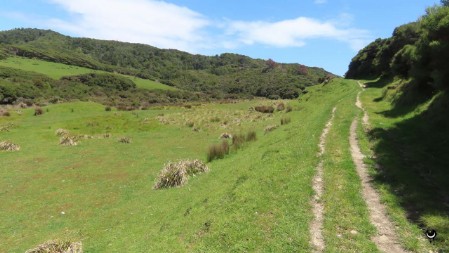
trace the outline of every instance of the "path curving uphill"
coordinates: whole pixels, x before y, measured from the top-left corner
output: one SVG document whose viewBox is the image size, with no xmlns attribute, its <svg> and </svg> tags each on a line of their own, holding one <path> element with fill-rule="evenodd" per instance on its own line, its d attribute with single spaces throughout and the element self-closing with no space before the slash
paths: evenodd
<svg viewBox="0 0 449 253">
<path fill-rule="evenodd" d="M 323 193 L 324 189 L 323 176 L 323 161 L 322 156 L 324 155 L 325 151 L 326 136 L 327 136 L 330 130 L 335 115 L 336 107 L 334 107 L 332 111 L 331 117 L 324 128 L 320 137 L 319 148 L 318 155 L 320 159 L 319 163 L 316 169 L 316 174 L 313 180 L 312 184 L 315 194 L 312 200 L 312 207 L 314 218 L 310 226 L 311 241 L 313 248 L 313 252 L 323 252 L 325 247 L 324 239 L 322 231 L 323 223 L 324 206 L 321 200 Z"/>
</svg>

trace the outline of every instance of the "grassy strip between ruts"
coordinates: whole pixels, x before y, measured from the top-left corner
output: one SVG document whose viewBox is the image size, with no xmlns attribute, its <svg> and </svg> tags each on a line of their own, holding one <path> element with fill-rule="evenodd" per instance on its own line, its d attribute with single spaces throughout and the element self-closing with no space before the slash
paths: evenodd
<svg viewBox="0 0 449 253">
<path fill-rule="evenodd" d="M 349 131 L 352 120 L 356 117 L 361 116 L 354 104 L 359 90 L 358 85 L 352 81 L 347 81 L 352 85 L 347 94 L 337 105 L 334 120 L 326 141 L 326 150 L 324 154 L 324 182 L 325 190 L 323 195 L 324 207 L 324 235 L 326 247 L 326 252 L 377 252 L 377 248 L 371 239 L 375 232 L 374 226 L 370 223 L 368 210 L 365 202 L 361 194 L 361 183 L 351 156 L 349 145 Z"/>
</svg>

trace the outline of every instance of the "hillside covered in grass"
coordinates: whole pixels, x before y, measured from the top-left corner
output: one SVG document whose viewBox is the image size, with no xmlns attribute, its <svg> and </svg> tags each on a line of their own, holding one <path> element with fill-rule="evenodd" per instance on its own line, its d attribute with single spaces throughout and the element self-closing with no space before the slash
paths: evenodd
<svg viewBox="0 0 449 253">
<path fill-rule="evenodd" d="M 49 30 L 29 29 L 17 29 L 13 30 L 0 32 L 0 57 L 4 59 L 13 56 L 41 59 L 47 61 L 129 75 L 151 80 L 193 92 L 202 92 L 215 97 L 232 96 L 230 97 L 253 96 L 289 99 L 298 97 L 306 87 L 317 84 L 334 75 L 320 68 L 310 67 L 299 64 L 287 64 L 277 63 L 272 60 L 265 60 L 253 59 L 242 55 L 226 54 L 211 56 L 194 55 L 176 50 L 165 50 L 142 44 L 136 44 L 113 41 L 107 41 L 83 38 L 72 38 Z"/>
<path fill-rule="evenodd" d="M 358 53 L 353 59 L 346 74 L 347 78 L 365 79 L 367 90 L 362 94 L 362 99 L 370 115 L 372 124 L 369 135 L 373 149 L 381 168 L 376 180 L 381 186 L 382 192 L 388 192 L 386 199 L 398 221 L 405 218 L 398 214 L 401 207 L 406 213 L 406 218 L 421 228 L 432 227 L 441 233 L 441 240 L 435 244 L 447 251 L 447 239 L 449 235 L 449 190 L 448 185 L 449 161 L 447 157 L 449 150 L 449 68 L 447 59 L 449 58 L 449 4 L 443 0 L 441 5 L 428 8 L 425 15 L 416 21 L 396 28 L 391 38 L 376 40 Z"/>
</svg>

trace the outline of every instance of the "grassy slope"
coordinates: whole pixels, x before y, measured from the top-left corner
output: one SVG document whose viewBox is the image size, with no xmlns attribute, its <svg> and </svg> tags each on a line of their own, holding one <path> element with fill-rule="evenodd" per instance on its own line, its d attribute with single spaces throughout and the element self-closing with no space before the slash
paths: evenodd
<svg viewBox="0 0 449 253">
<path fill-rule="evenodd" d="M 102 106 L 90 103 L 73 103 L 48 106 L 49 112 L 39 117 L 34 117 L 31 110 L 25 110 L 23 116 L 0 117 L 0 126 L 12 121 L 17 127 L 8 132 L 0 132 L 0 139 L 8 139 L 23 146 L 20 152 L 0 153 L 0 199 L 2 203 L 0 214 L 0 251 L 21 252 L 49 239 L 64 238 L 82 241 L 87 252 L 134 251 L 173 252 L 196 251 L 220 252 L 225 251 L 285 252 L 310 250 L 308 228 L 311 218 L 309 201 L 312 195 L 311 181 L 317 164 L 318 139 L 334 105 L 342 98 L 341 107 L 348 108 L 355 98 L 356 86 L 352 81 L 338 80 L 330 85 L 310 88 L 310 94 L 300 102 L 290 102 L 298 109 L 288 114 L 293 122 L 263 136 L 262 129 L 269 124 L 277 123 L 284 113 L 278 113 L 274 118 L 255 122 L 243 121 L 240 129 L 256 129 L 259 140 L 222 160 L 210 163 L 211 172 L 194 178 L 183 188 L 156 191 L 152 190 L 154 180 L 165 162 L 182 158 L 205 158 L 205 150 L 210 143 L 217 142 L 217 137 L 223 130 L 218 125 L 194 133 L 187 126 L 163 125 L 157 122 L 156 116 L 162 114 L 168 115 L 188 110 L 177 108 L 131 112 L 105 112 Z M 85 140 L 77 147 L 60 147 L 54 131 L 61 127 L 79 133 L 94 134 L 112 131 L 114 138 Z M 242 104 L 205 105 L 219 115 L 244 110 L 261 102 L 250 101 Z M 118 136 L 131 136 L 134 143 L 127 145 L 116 142 Z M 372 248 L 364 238 L 361 243 L 360 249 Z M 326 223 L 327 234 L 333 233 L 334 224 Z M 354 116 L 354 110 L 348 109 L 348 115 Z M 346 248 L 336 243 L 335 248 Z"/>
<path fill-rule="evenodd" d="M 417 252 L 432 250 L 446 252 L 448 248 L 449 221 L 448 210 L 441 198 L 441 194 L 448 192 L 446 170 L 448 162 L 443 162 L 444 155 L 429 151 L 429 146 L 444 154 L 447 150 L 447 145 L 440 145 L 442 140 L 446 139 L 445 128 L 434 128 L 434 124 L 430 118 L 422 118 L 429 106 L 434 100 L 429 100 L 420 104 L 397 106 L 392 105 L 391 96 L 396 95 L 401 86 L 400 82 L 390 81 L 367 81 L 368 88 L 361 94 L 361 100 L 369 114 L 371 127 L 369 136 L 359 132 L 360 142 L 364 153 L 369 155 L 365 162 L 371 165 L 371 172 L 375 180 L 375 184 L 380 191 L 382 199 L 388 207 L 388 211 L 394 222 L 398 224 L 397 228 L 402 238 L 402 243 L 407 249 Z M 425 240 L 421 228 L 434 227 L 439 233 L 437 241 L 432 246 Z M 382 170 L 375 170 L 375 163 L 370 157 L 374 156 L 375 151 Z M 413 99 L 417 101 L 424 101 L 421 99 Z M 442 136 L 438 137 L 440 131 Z M 424 174 L 420 172 L 424 169 Z"/>
<path fill-rule="evenodd" d="M 54 79 L 59 79 L 64 76 L 78 75 L 95 72 L 105 72 L 82 67 L 67 65 L 59 63 L 54 63 L 36 59 L 31 59 L 19 57 L 11 57 L 0 61 L 0 66 L 15 68 L 27 71 L 31 71 L 39 73 L 44 74 Z M 122 75 L 129 78 L 136 83 L 137 87 L 147 89 L 172 90 L 176 90 L 176 88 L 172 87 L 153 81 L 130 76 Z"/>
</svg>

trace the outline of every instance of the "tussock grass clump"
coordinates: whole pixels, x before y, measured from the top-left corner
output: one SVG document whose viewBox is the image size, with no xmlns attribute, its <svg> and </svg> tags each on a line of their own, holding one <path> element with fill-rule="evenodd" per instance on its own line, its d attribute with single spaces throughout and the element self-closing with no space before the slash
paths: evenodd
<svg viewBox="0 0 449 253">
<path fill-rule="evenodd" d="M 58 129 L 57 129 L 55 133 L 57 137 L 58 136 L 60 137 L 63 136 L 68 135 L 69 133 L 69 131 L 64 129 L 60 129 L 62 128 Z"/>
<path fill-rule="evenodd" d="M 28 250 L 24 253 L 83 253 L 82 244 L 81 242 L 74 242 L 58 240 L 53 240 L 55 241 L 49 241 L 36 247 L 36 248 Z"/>
<path fill-rule="evenodd" d="M 207 157 L 207 161 L 210 162 L 216 159 L 220 159 L 224 158 L 225 155 L 229 154 L 229 145 L 228 141 L 224 140 L 222 143 L 218 144 L 211 145 L 208 150 Z"/>
<path fill-rule="evenodd" d="M 112 137 L 112 134 L 108 133 L 104 133 L 106 134 L 103 134 L 103 138 L 107 139 L 108 138 Z"/>
<path fill-rule="evenodd" d="M 121 137 L 117 140 L 121 143 L 130 144 L 131 142 L 131 138 L 129 137 Z"/>
<path fill-rule="evenodd" d="M 40 107 L 36 107 L 35 109 L 34 116 L 38 116 L 44 114 L 44 112 L 42 108 Z"/>
<path fill-rule="evenodd" d="M 285 125 L 290 123 L 291 122 L 291 118 L 287 117 L 283 118 L 281 118 L 281 125 Z"/>
<path fill-rule="evenodd" d="M 106 106 L 105 109 L 105 111 L 110 111 L 113 109 L 109 106 Z"/>
<path fill-rule="evenodd" d="M 7 117 L 11 116 L 10 112 L 8 111 L 3 111 L 5 112 L 0 112 L 0 115 L 3 116 Z"/>
<path fill-rule="evenodd" d="M 233 138 L 232 134 L 228 133 L 223 133 L 220 135 L 220 139 L 232 139 Z"/>
<path fill-rule="evenodd" d="M 278 128 L 278 126 L 276 125 L 270 125 L 266 127 L 264 131 L 265 131 L 265 134 L 274 130 Z"/>
<path fill-rule="evenodd" d="M 196 159 L 194 160 L 184 160 L 177 162 L 171 162 L 165 165 L 163 169 L 159 175 L 153 189 L 169 188 L 182 186 L 188 182 L 188 176 L 204 173 L 209 171 L 209 168 L 201 161 Z"/>
<path fill-rule="evenodd" d="M 257 139 L 257 135 L 255 131 L 249 131 L 246 136 L 246 140 L 247 142 L 252 141 L 256 141 Z"/>
<path fill-rule="evenodd" d="M 235 134 L 232 139 L 232 144 L 234 148 L 235 149 L 239 149 L 246 141 L 246 136 L 243 134 Z"/>
<path fill-rule="evenodd" d="M 292 111 L 293 110 L 292 106 L 288 105 L 287 106 L 285 110 L 287 113 Z"/>
<path fill-rule="evenodd" d="M 73 136 L 65 135 L 60 138 L 60 145 L 67 146 L 77 146 L 78 144 L 76 138 Z"/>
<path fill-rule="evenodd" d="M 265 106 L 257 106 L 256 105 L 255 110 L 262 113 L 272 113 L 274 112 L 274 108 L 273 106 L 269 106 L 263 105 Z"/>
<path fill-rule="evenodd" d="M 1 142 L 0 143 L 0 150 L 7 151 L 18 151 L 20 150 L 20 146 L 11 142 L 7 141 L 3 141 Z"/>
<path fill-rule="evenodd" d="M 285 108 L 285 104 L 282 102 L 281 102 L 277 104 L 276 109 L 278 111 L 283 111 Z"/>
<path fill-rule="evenodd" d="M 0 128 L 0 132 L 9 132 L 10 129 L 15 127 L 16 126 L 12 123 L 7 123 L 9 124 L 1 125 Z"/>
</svg>

